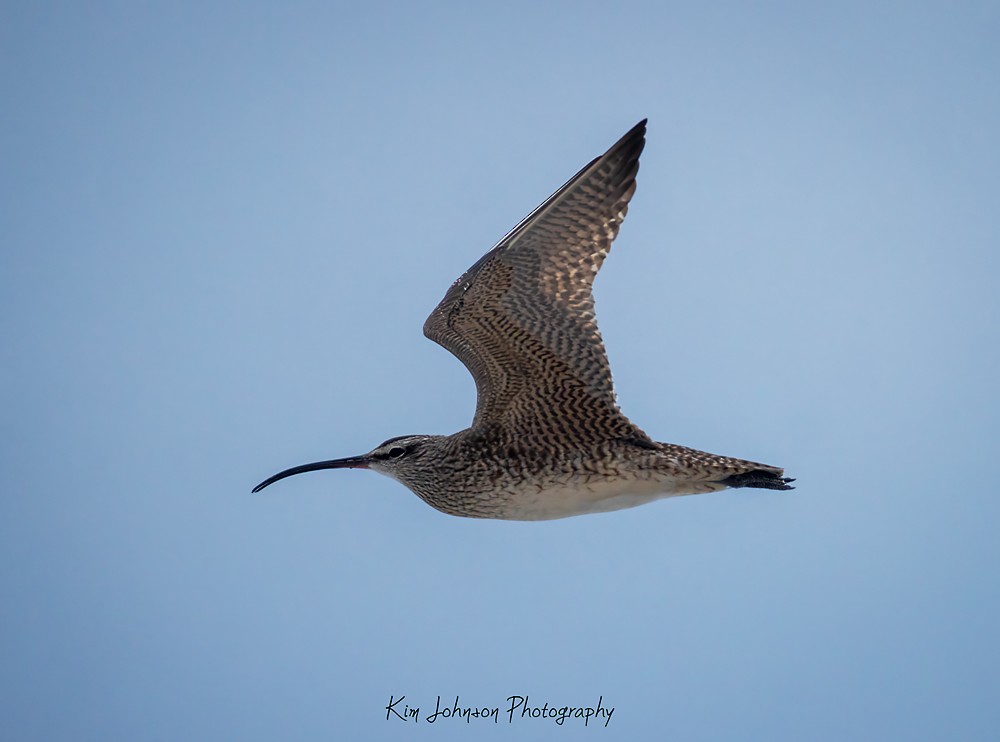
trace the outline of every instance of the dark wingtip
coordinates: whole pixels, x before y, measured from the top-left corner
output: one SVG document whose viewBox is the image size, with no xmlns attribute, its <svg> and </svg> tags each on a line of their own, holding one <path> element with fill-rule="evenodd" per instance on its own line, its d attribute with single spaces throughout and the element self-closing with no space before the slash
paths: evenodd
<svg viewBox="0 0 1000 742">
<path fill-rule="evenodd" d="M 627 143 L 641 142 L 644 146 L 648 119 L 644 118 L 634 126 L 623 136 L 616 145 L 611 148 L 612 151 L 617 146 Z"/>
</svg>

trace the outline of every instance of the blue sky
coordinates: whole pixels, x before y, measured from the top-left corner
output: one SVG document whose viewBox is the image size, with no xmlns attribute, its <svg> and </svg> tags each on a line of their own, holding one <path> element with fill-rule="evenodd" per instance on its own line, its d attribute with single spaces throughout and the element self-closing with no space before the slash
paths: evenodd
<svg viewBox="0 0 1000 742">
<path fill-rule="evenodd" d="M 994 3 L 538 3 L 524 4 L 149 3 L 7 4 L 0 30 L 0 302 L 0 462 L 6 483 L 0 503 L 0 722 L 11 739 L 546 739 L 558 735 L 689 740 L 994 739 L 1000 719 L 998 476 L 1000 159 L 999 14 Z M 392 434 L 454 432 L 470 423 L 475 389 L 463 366 L 420 334 L 423 321 L 454 279 L 536 204 L 644 116 L 651 120 L 636 197 L 596 287 L 597 309 L 624 412 L 657 439 L 780 465 L 799 480 L 795 492 L 738 490 L 550 523 L 489 522 L 445 517 L 387 478 L 356 470 L 302 475 L 251 497 L 255 483 L 287 465 L 363 452 Z M 490 708 L 525 693 L 537 705 L 615 707 L 609 726 L 565 731 L 551 721 L 415 723 L 384 719 L 390 694 L 429 714 L 437 697 Z"/>
</svg>

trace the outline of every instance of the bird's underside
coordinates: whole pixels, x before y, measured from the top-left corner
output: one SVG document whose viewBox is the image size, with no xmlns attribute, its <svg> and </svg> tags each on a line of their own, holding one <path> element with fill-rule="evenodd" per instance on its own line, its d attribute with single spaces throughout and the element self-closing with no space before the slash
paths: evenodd
<svg viewBox="0 0 1000 742">
<path fill-rule="evenodd" d="M 637 439 L 612 439 L 583 444 L 562 445 L 550 440 L 545 446 L 509 439 L 500 430 L 471 428 L 453 435 L 437 437 L 430 446 L 423 436 L 405 436 L 382 445 L 404 445 L 415 466 L 405 472 L 379 469 L 400 480 L 429 504 L 445 513 L 470 517 L 516 520 L 545 520 L 629 508 L 663 498 L 717 491 L 728 488 L 749 487 L 785 490 L 791 488 L 781 469 L 745 460 L 721 456 L 673 444 Z M 456 488 L 441 483 L 461 483 Z"/>
<path fill-rule="evenodd" d="M 478 387 L 476 412 L 470 428 L 450 436 L 406 436 L 390 439 L 366 455 L 294 467 L 264 481 L 254 491 L 292 474 L 324 468 L 370 468 L 395 478 L 437 509 L 454 515 L 524 520 L 538 520 L 619 509 L 670 496 L 714 491 L 732 487 L 791 489 L 780 468 L 653 441 L 620 411 L 615 397 L 610 368 L 594 313 L 593 282 L 617 235 L 635 189 L 639 158 L 644 146 L 646 121 L 641 121 L 605 153 L 583 169 L 513 229 L 451 286 L 424 325 L 424 334 L 454 354 L 470 371 Z"/>
</svg>

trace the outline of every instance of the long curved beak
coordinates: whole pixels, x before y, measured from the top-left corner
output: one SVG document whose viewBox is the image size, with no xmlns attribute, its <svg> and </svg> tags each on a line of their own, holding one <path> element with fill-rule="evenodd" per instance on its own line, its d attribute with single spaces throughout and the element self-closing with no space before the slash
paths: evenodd
<svg viewBox="0 0 1000 742">
<path fill-rule="evenodd" d="M 256 493 L 277 481 L 296 474 L 325 469 L 348 468 L 369 468 L 365 456 L 355 456 L 340 459 L 318 462 L 297 466 L 283 471 L 270 477 L 259 484 L 251 492 Z"/>
</svg>

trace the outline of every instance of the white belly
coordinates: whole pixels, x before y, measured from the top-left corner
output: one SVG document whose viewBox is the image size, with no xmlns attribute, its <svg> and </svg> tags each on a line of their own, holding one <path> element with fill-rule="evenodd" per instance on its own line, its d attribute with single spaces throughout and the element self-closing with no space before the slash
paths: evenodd
<svg viewBox="0 0 1000 742">
<path fill-rule="evenodd" d="M 503 508 L 503 518 L 513 520 L 550 520 L 586 514 L 606 512 L 639 506 L 662 498 L 710 491 L 725 488 L 706 483 L 642 480 L 609 480 L 603 478 L 592 482 L 576 484 L 572 486 L 560 485 L 543 489 L 536 492 L 519 492 L 511 496 Z"/>
</svg>

